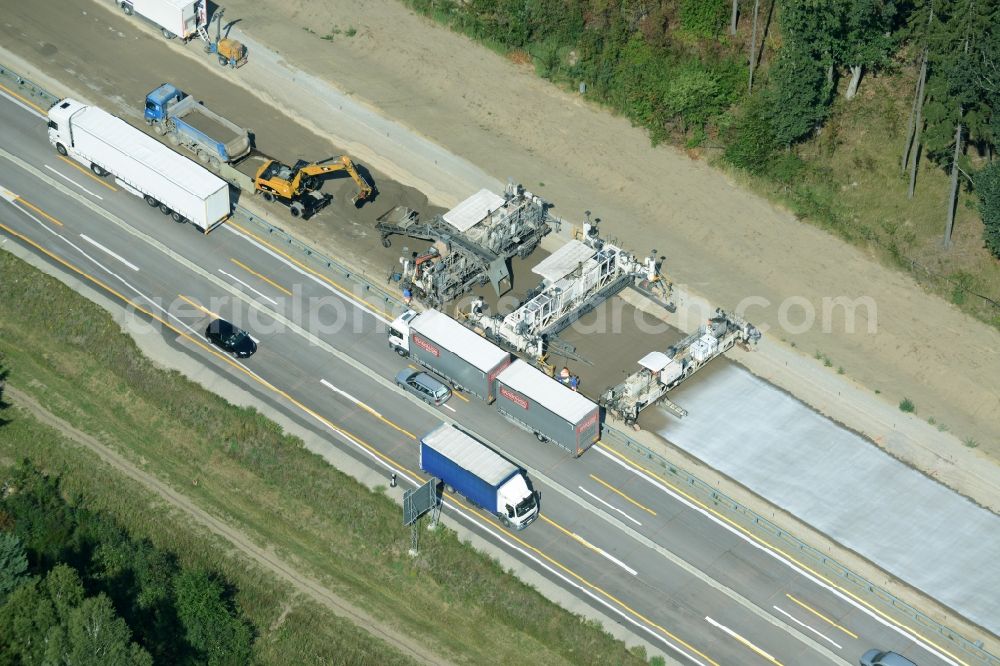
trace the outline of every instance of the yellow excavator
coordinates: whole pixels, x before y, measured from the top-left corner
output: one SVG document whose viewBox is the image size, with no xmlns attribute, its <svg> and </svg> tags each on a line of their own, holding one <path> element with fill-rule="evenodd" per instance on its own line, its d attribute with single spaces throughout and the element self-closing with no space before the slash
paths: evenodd
<svg viewBox="0 0 1000 666">
<path fill-rule="evenodd" d="M 332 201 L 332 195 L 318 192 L 322 175 L 343 170 L 354 180 L 360 191 L 351 200 L 358 208 L 366 201 L 374 197 L 377 192 L 374 186 L 358 172 L 353 162 L 347 155 L 314 163 L 308 163 L 301 159 L 291 166 L 285 165 L 276 160 L 268 160 L 258 171 L 254 180 L 255 190 L 260 193 L 266 201 L 278 201 L 288 206 L 293 217 L 307 218 Z"/>
</svg>

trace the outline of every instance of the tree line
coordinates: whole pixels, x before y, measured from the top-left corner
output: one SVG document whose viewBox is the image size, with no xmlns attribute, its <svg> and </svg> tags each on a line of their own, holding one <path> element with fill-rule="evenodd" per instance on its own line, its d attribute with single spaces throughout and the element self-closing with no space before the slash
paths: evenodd
<svg viewBox="0 0 1000 666">
<path fill-rule="evenodd" d="M 726 160 L 737 167 L 779 180 L 794 177 L 795 158 L 790 149 L 820 131 L 830 112 L 838 86 L 847 100 L 854 98 L 868 73 L 911 68 L 917 79 L 900 166 L 913 197 L 921 154 L 951 176 L 951 191 L 944 215 L 942 245 L 950 247 L 959 187 L 976 192 L 985 228 L 985 245 L 1000 258 L 1000 166 L 993 156 L 1000 136 L 1000 2 L 980 0 L 406 0 L 413 7 L 474 38 L 503 49 L 527 52 L 540 75 L 571 86 L 610 106 L 648 130 L 654 143 L 673 138 L 695 146 L 710 139 L 722 144 Z M 987 156 L 983 168 L 975 169 L 968 150 Z"/>
<path fill-rule="evenodd" d="M 132 537 L 107 514 L 91 511 L 78 501 L 66 498 L 58 477 L 46 475 L 25 460 L 7 473 L 0 494 L 0 664 L 46 664 L 69 663 L 84 666 L 143 666 L 155 663 L 184 664 L 244 665 L 250 661 L 255 631 L 233 603 L 233 586 L 214 573 L 183 565 L 174 554 L 156 547 L 149 541 Z"/>
</svg>

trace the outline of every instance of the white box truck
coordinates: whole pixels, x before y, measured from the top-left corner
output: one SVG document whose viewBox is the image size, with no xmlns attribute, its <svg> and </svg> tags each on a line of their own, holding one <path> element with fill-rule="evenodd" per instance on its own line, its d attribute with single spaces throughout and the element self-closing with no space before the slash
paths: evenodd
<svg viewBox="0 0 1000 666">
<path fill-rule="evenodd" d="M 227 219 L 231 212 L 229 186 L 226 182 L 195 162 L 181 155 L 124 121 L 96 107 L 86 105 L 71 99 L 65 99 L 56 103 L 48 112 L 48 138 L 60 155 L 67 156 L 86 166 L 100 178 L 112 174 L 117 184 L 180 223 L 188 221 L 206 233 Z"/>
<path fill-rule="evenodd" d="M 420 468 L 443 482 L 471 502 L 496 515 L 505 526 L 521 530 L 538 517 L 537 495 L 528 486 L 526 478 L 522 470 L 474 438 L 449 424 L 442 424 L 420 440 Z"/>
<path fill-rule="evenodd" d="M 207 25 L 207 13 L 206 0 L 113 0 L 127 16 L 136 15 L 155 25 L 168 40 L 178 37 L 185 41 L 198 35 L 198 28 Z"/>
<path fill-rule="evenodd" d="M 522 360 L 517 359 L 497 376 L 497 399 L 495 404 L 497 411 L 511 421 L 534 434 L 540 442 L 550 441 L 579 457 L 583 452 L 600 439 L 600 411 L 598 405 L 579 393 L 571 389 Z"/>
</svg>

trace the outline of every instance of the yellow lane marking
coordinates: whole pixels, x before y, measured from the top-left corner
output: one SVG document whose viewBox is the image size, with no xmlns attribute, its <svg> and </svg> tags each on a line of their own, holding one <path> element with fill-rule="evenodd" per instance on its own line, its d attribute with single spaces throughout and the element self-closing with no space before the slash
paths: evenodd
<svg viewBox="0 0 1000 666">
<path fill-rule="evenodd" d="M 539 518 L 543 521 L 551 525 L 571 538 L 594 552 L 598 552 L 597 548 L 581 537 L 570 531 L 543 515 L 539 515 Z"/>
<path fill-rule="evenodd" d="M 468 403 L 469 399 L 464 396 L 459 392 L 457 391 L 453 391 L 453 395 L 454 395 L 460 399 Z"/>
<path fill-rule="evenodd" d="M 804 603 L 790 594 L 786 593 L 786 597 L 807 611 L 826 622 L 831 626 L 840 630 L 855 639 L 859 639 L 858 635 L 838 624 L 828 617 Z"/>
<path fill-rule="evenodd" d="M 85 175 L 104 186 L 113 191 L 117 191 L 119 189 L 108 183 L 80 165 L 64 156 L 59 155 L 59 158 L 66 163 L 75 168 Z"/>
<path fill-rule="evenodd" d="M 0 89 L 1 89 L 22 102 L 32 107 L 46 116 L 47 110 L 38 105 L 15 92 L 4 86 L 0 83 Z"/>
<path fill-rule="evenodd" d="M 707 615 L 705 619 L 708 623 L 722 631 L 755 653 L 776 666 L 784 666 L 778 661 L 772 655 L 755 645 L 747 639 L 728 627 L 719 623 Z"/>
<path fill-rule="evenodd" d="M 820 572 L 803 563 L 787 552 L 754 534 L 728 517 L 697 499 L 657 474 L 619 453 L 605 446 L 601 446 L 602 450 L 622 460 L 628 465 L 640 470 L 658 480 L 689 501 L 728 524 L 762 546 L 778 554 L 818 579 L 831 588 L 847 596 L 895 626 L 913 635 L 963 666 L 971 666 L 968 662 L 964 661 L 933 641 L 882 611 L 867 601 L 831 580 Z"/>
<path fill-rule="evenodd" d="M 617 494 L 628 501 L 652 515 L 655 516 L 657 515 L 655 511 L 645 506 L 622 492 L 596 476 L 590 473 L 589 477 L 606 488 Z"/>
<path fill-rule="evenodd" d="M 292 292 L 263 275 L 251 269 L 241 262 L 234 258 L 230 258 L 232 262 L 246 271 L 287 295 L 292 297 Z"/>
<path fill-rule="evenodd" d="M 19 202 L 50 221 L 59 226 L 64 226 L 63 223 L 53 217 L 33 204 L 18 195 L 14 196 L 15 201 Z"/>
<path fill-rule="evenodd" d="M 179 298 L 198 309 L 207 314 L 217 319 L 222 319 L 221 315 L 218 314 L 202 306 L 196 302 L 182 294 L 178 294 Z"/>
<path fill-rule="evenodd" d="M 385 455 L 363 440 L 338 426 L 293 398 L 286 392 L 258 377 L 241 364 L 171 324 L 140 305 L 131 301 L 108 285 L 53 253 L 29 238 L 0 223 L 0 229 L 27 243 L 52 259 L 115 296 L 138 311 L 159 322 L 172 331 L 265 387 L 348 440 L 356 443 L 378 459 L 405 472 L 418 479 L 423 479 L 422 475 L 411 470 Z M 615 603 L 625 611 L 704 659 L 714 666 L 720 666 L 720 664 L 661 626 L 543 552 L 504 528 L 494 527 L 509 538 L 529 550 L 589 588 Z M 468 510 L 468 506 L 451 496 L 452 501 Z"/>
<path fill-rule="evenodd" d="M 414 434 L 405 429 L 386 418 L 382 414 L 359 399 L 337 387 L 325 379 L 321 379 L 320 383 L 336 393 L 341 395 L 379 420 L 414 440 L 418 439 Z"/>
<path fill-rule="evenodd" d="M 236 223 L 230 220 L 229 225 L 239 230 L 259 243 L 267 247 L 271 250 L 279 254 L 297 266 L 322 280 L 347 297 L 355 302 L 360 304 L 377 312 L 391 321 L 394 318 L 392 314 L 372 304 L 362 301 L 356 296 L 336 283 L 331 279 L 294 258 L 287 253 Z"/>
</svg>

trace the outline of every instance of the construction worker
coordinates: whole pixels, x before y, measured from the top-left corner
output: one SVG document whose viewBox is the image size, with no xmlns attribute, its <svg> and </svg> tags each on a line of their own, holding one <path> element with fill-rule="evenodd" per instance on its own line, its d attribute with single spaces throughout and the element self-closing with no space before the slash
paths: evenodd
<svg viewBox="0 0 1000 666">
<path fill-rule="evenodd" d="M 568 367 L 564 366 L 560 372 L 558 380 L 561 384 L 568 385 L 571 377 Z"/>
<path fill-rule="evenodd" d="M 471 308 L 471 314 L 476 317 L 477 317 L 483 314 L 485 307 L 484 298 L 480 296 L 473 301 Z"/>
<path fill-rule="evenodd" d="M 412 300 L 412 289 L 408 286 L 403 288 L 402 293 L 403 301 L 406 306 L 409 306 Z"/>
<path fill-rule="evenodd" d="M 578 390 L 579 382 L 579 377 L 573 374 L 568 381 L 568 385 L 571 390 L 576 391 Z"/>
</svg>

